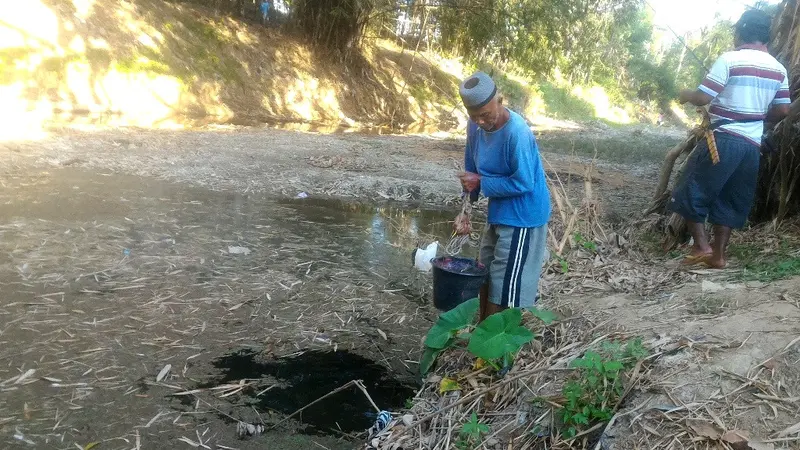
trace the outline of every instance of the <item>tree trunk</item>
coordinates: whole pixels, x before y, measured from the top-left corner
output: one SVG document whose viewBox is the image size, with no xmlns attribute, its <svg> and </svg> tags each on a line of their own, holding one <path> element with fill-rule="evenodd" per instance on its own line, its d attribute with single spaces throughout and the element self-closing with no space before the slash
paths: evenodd
<svg viewBox="0 0 800 450">
<path fill-rule="evenodd" d="M 772 151 L 769 157 L 762 158 L 762 167 L 760 171 L 759 188 L 752 219 L 760 221 L 775 220 L 781 221 L 800 212 L 798 181 L 800 177 L 800 156 L 796 153 L 800 142 L 800 128 L 797 123 L 800 118 L 800 101 L 798 97 L 800 89 L 800 0 L 784 0 L 781 11 L 774 19 L 770 47 L 772 53 L 788 69 L 790 89 L 793 101 L 789 116 L 767 133 L 768 137 L 763 149 Z"/>
</svg>

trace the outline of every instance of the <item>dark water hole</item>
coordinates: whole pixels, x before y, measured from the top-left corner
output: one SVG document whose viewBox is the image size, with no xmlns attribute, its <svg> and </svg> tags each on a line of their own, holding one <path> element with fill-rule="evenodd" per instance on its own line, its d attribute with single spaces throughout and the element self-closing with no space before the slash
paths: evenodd
<svg viewBox="0 0 800 450">
<path fill-rule="evenodd" d="M 261 359 L 256 351 L 247 349 L 227 354 L 213 361 L 213 366 L 220 370 L 220 376 L 199 387 L 211 387 L 244 379 L 264 380 L 256 386 L 259 392 L 273 385 L 277 385 L 255 398 L 256 392 L 250 392 L 251 397 L 243 398 L 244 402 L 260 411 L 275 411 L 285 415 L 292 413 L 353 380 L 362 380 L 371 397 L 380 408 L 389 411 L 403 408 L 407 399 L 412 398 L 417 392 L 410 375 L 404 376 L 391 372 L 386 367 L 352 352 L 344 351 L 333 352 L 309 351 L 299 355 L 271 360 Z M 338 430 L 345 433 L 365 431 L 375 422 L 376 412 L 361 391 L 352 387 L 333 395 L 305 410 L 295 418 L 306 425 L 304 432 L 315 434 Z"/>
</svg>

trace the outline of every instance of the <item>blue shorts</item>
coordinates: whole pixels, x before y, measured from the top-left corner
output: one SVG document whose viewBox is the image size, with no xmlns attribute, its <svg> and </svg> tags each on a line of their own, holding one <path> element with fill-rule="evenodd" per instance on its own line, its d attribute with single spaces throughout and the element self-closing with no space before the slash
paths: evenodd
<svg viewBox="0 0 800 450">
<path fill-rule="evenodd" d="M 497 305 L 508 307 L 526 308 L 534 306 L 538 298 L 538 286 L 543 266 L 547 257 L 547 225 L 534 228 L 520 228 L 497 225 L 486 225 L 480 251 L 480 262 L 489 268 L 489 301 Z"/>
<path fill-rule="evenodd" d="M 715 166 L 712 162 L 706 139 L 702 138 L 689 158 L 684 174 L 677 182 L 668 208 L 691 222 L 704 223 L 707 218 L 710 223 L 735 228 L 741 228 L 746 224 L 755 196 L 760 160 L 760 148 L 742 137 L 723 132 L 715 132 L 715 138 L 720 160 Z"/>
</svg>

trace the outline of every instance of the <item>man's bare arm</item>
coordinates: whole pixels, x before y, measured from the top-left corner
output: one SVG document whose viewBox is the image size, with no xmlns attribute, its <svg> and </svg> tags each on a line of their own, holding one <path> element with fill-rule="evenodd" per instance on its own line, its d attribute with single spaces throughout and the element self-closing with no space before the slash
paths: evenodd
<svg viewBox="0 0 800 450">
<path fill-rule="evenodd" d="M 789 115 L 790 109 L 790 104 L 780 104 L 772 107 L 768 110 L 767 116 L 765 120 L 769 123 L 775 123 L 779 122 Z"/>
<path fill-rule="evenodd" d="M 680 94 L 678 100 L 680 104 L 690 103 L 696 106 L 701 107 L 709 104 L 713 100 L 712 96 L 698 90 L 683 90 Z"/>
</svg>

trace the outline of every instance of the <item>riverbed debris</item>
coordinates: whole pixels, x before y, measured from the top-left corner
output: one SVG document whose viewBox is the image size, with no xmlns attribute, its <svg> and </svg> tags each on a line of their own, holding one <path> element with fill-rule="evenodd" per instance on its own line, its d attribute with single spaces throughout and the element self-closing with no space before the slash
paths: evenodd
<svg viewBox="0 0 800 450">
<path fill-rule="evenodd" d="M 252 437 L 258 437 L 263 434 L 266 428 L 263 424 L 256 424 L 239 421 L 237 424 L 237 434 L 240 439 L 244 439 Z"/>
<path fill-rule="evenodd" d="M 440 356 L 441 363 L 434 373 L 427 377 L 408 411 L 396 417 L 383 432 L 371 437 L 363 448 L 367 450 L 392 450 L 414 448 L 438 449 L 465 448 L 496 450 L 512 448 L 582 449 L 645 448 L 650 449 L 703 448 L 771 450 L 800 439 L 800 425 L 775 432 L 771 439 L 753 439 L 748 431 L 736 428 L 738 410 L 764 406 L 774 411 L 773 419 L 777 418 L 777 408 L 784 408 L 787 400 L 779 395 L 766 395 L 759 392 L 779 393 L 780 379 L 773 379 L 764 367 L 741 375 L 726 373 L 738 388 L 718 392 L 707 399 L 686 403 L 674 394 L 676 372 L 668 366 L 668 361 L 739 344 L 735 343 L 694 343 L 686 338 L 668 337 L 646 341 L 643 346 L 630 332 L 605 331 L 607 323 L 593 323 L 585 317 L 574 316 L 544 327 L 535 341 L 519 353 L 514 368 L 504 376 L 498 376 L 487 366 L 476 365 L 473 357 L 464 351 L 449 351 Z M 581 375 L 579 362 L 604 349 L 621 349 L 623 341 L 627 347 L 632 341 L 639 358 L 619 373 L 620 390 L 612 403 L 602 403 L 608 414 L 604 420 L 589 417 L 582 428 L 569 430 L 565 424 L 572 400 L 569 386 Z M 463 432 L 471 422 L 480 423 L 485 431 L 477 441 L 468 441 Z M 442 393 L 438 387 L 444 376 L 455 377 L 460 388 Z M 665 398 L 651 393 L 659 391 L 666 393 Z"/>
</svg>

